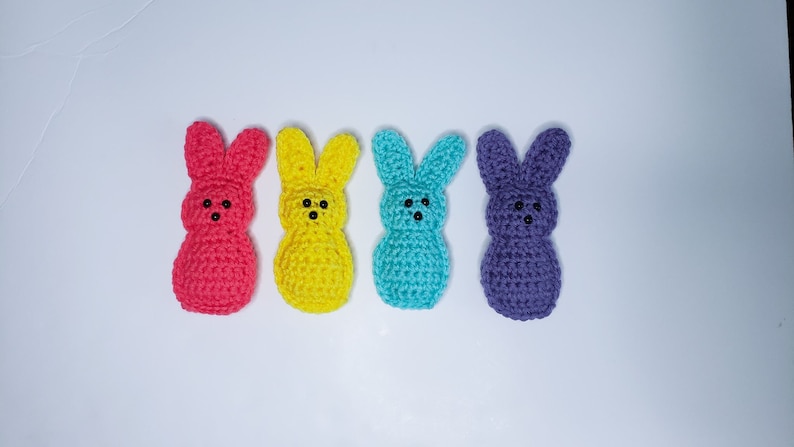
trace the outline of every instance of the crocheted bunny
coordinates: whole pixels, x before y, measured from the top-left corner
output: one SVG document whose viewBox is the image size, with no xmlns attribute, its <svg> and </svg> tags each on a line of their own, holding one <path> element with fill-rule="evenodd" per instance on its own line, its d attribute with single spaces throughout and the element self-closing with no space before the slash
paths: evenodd
<svg viewBox="0 0 794 447">
<path fill-rule="evenodd" d="M 277 136 L 276 153 L 282 188 L 279 204 L 280 222 L 286 233 L 279 246 L 274 263 L 274 271 L 276 284 L 285 301 L 292 306 L 305 312 L 318 313 L 330 312 L 337 309 L 346 303 L 353 282 L 353 266 L 352 255 L 342 229 L 347 218 L 345 195 L 343 189 L 353 171 L 359 152 L 358 143 L 352 135 L 340 134 L 331 139 L 323 150 L 316 168 L 313 148 L 305 134 L 297 128 L 284 128 Z"/>
<path fill-rule="evenodd" d="M 415 172 L 412 152 L 404 140 L 395 130 L 382 130 L 373 137 L 373 153 L 378 174 L 385 188 L 380 207 L 380 214 L 386 233 L 375 249 L 373 261 L 373 271 L 376 288 L 383 301 L 392 306 L 404 309 L 428 309 L 435 306 L 447 285 L 450 266 L 447 248 L 441 233 L 446 216 L 446 203 L 444 189 L 458 170 L 465 154 L 465 142 L 459 136 L 449 135 L 442 138 L 431 148 Z"/>
<path fill-rule="evenodd" d="M 193 312 L 224 315 L 238 311 L 250 301 L 255 287 L 257 275 L 257 261 L 252 243 L 246 232 L 254 214 L 253 181 L 263 167 L 270 141 L 262 130 L 252 128 L 243 130 L 225 152 L 221 136 L 213 126 L 206 122 L 196 122 L 187 129 L 185 155 L 188 174 L 193 182 L 182 204 L 181 218 L 187 234 L 173 265 L 172 280 L 174 293 L 184 309 Z"/>
<path fill-rule="evenodd" d="M 541 133 L 531 145 L 523 162 L 520 166 L 515 151 L 505 135 L 496 130 L 487 131 L 478 139 L 477 160 L 480 174 L 490 197 L 486 212 L 487 225 L 492 239 L 481 263 L 481 282 L 490 306 L 499 313 L 512 319 L 524 321 L 548 316 L 555 307 L 561 289 L 561 272 L 556 253 L 549 238 L 557 222 L 557 204 L 551 186 L 561 172 L 571 146 L 568 135 L 561 129 L 551 128 Z"/>
</svg>

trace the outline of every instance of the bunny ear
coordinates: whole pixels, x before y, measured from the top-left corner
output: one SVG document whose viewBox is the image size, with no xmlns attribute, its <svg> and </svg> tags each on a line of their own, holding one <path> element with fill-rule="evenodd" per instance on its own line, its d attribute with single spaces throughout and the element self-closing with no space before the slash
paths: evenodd
<svg viewBox="0 0 794 447">
<path fill-rule="evenodd" d="M 494 129 L 486 132 L 479 137 L 477 147 L 477 161 L 480 174 L 488 192 L 494 191 L 504 186 L 512 184 L 518 180 L 519 168 L 517 156 L 514 148 L 506 136 L 499 131 Z"/>
<path fill-rule="evenodd" d="M 222 138 L 217 129 L 207 122 L 197 121 L 188 127 L 186 136 L 185 147 L 185 159 L 189 177 L 193 180 L 211 177 L 219 172 L 223 163 L 224 153 L 224 147 Z"/>
<path fill-rule="evenodd" d="M 410 181 L 414 176 L 414 172 L 413 157 L 410 149 L 404 139 L 394 130 L 387 129 L 379 132 L 373 137 L 372 146 L 374 158 L 378 175 L 384 185 L 392 185 L 404 181 Z"/>
<path fill-rule="evenodd" d="M 224 169 L 226 177 L 236 179 L 243 184 L 248 185 L 254 180 L 261 170 L 264 165 L 267 152 L 270 142 L 267 136 L 261 129 L 249 128 L 240 132 L 227 151 L 224 162 Z"/>
<path fill-rule="evenodd" d="M 320 156 L 315 179 L 321 185 L 327 186 L 333 189 L 342 189 L 350 177 L 354 168 L 359 152 L 359 148 L 356 138 L 349 134 L 340 134 L 331 139 L 326 145 Z"/>
<path fill-rule="evenodd" d="M 559 128 L 550 128 L 539 134 L 530 147 L 521 168 L 521 177 L 522 181 L 531 185 L 544 186 L 549 186 L 556 180 L 562 169 L 570 150 L 571 143 L 569 137 L 565 131 Z"/>
<path fill-rule="evenodd" d="M 447 186 L 454 175 L 459 169 L 465 154 L 465 142 L 459 135 L 449 135 L 440 139 L 428 152 L 416 172 L 416 180 L 428 186 L 434 187 L 440 190 Z"/>
<path fill-rule="evenodd" d="M 316 168 L 313 149 L 306 135 L 299 128 L 283 128 L 277 136 L 276 145 L 276 152 L 278 169 L 281 180 L 282 188 L 288 185 L 291 187 L 304 183 L 311 182 L 314 178 Z"/>
</svg>

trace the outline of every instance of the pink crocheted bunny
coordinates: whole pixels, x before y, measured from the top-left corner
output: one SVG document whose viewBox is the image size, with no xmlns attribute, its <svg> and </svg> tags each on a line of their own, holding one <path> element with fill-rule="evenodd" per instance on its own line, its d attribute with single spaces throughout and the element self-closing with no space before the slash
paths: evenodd
<svg viewBox="0 0 794 447">
<path fill-rule="evenodd" d="M 253 182 L 263 167 L 270 141 L 262 130 L 251 128 L 243 130 L 225 152 L 221 136 L 213 126 L 206 122 L 196 122 L 187 129 L 185 148 L 186 165 L 192 184 L 183 202 L 181 216 L 187 234 L 174 263 L 173 272 L 173 290 L 182 307 L 187 311 L 223 315 L 238 311 L 250 301 L 256 284 L 257 262 L 253 245 L 246 231 L 254 215 Z"/>
</svg>

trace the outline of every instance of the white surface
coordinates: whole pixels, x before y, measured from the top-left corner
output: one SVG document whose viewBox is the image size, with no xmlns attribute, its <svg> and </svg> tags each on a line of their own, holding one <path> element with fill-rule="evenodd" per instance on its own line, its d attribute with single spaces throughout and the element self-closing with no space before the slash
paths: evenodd
<svg viewBox="0 0 794 447">
<path fill-rule="evenodd" d="M 255 446 L 269 445 L 452 446 L 792 446 L 794 434 L 794 170 L 784 1 L 730 1 L 391 2 L 97 1 L 0 2 L 0 446 Z M 350 216 L 347 230 L 358 269 L 350 302 L 336 313 L 312 317 L 290 308 L 276 292 L 271 264 L 282 232 L 277 219 L 278 177 L 273 152 L 256 184 L 258 213 L 251 229 L 260 255 L 259 287 L 252 304 L 226 319 L 182 312 L 171 291 L 171 265 L 185 234 L 178 213 L 189 184 L 183 157 L 184 128 L 199 117 L 213 119 L 230 139 L 245 126 L 262 125 L 272 137 L 285 125 L 298 123 L 321 145 L 340 130 L 353 130 L 363 150 L 348 190 Z M 498 125 L 523 151 L 534 136 L 551 123 L 563 125 L 575 139 L 571 155 L 556 185 L 561 214 L 554 236 L 563 267 L 563 291 L 556 310 L 548 319 L 517 324 L 488 308 L 478 282 L 479 261 L 488 240 L 484 220 L 485 192 L 477 171 L 473 144 L 482 131 Z M 460 131 L 471 145 L 461 170 L 446 192 L 450 211 L 446 232 L 454 266 L 447 293 L 433 311 L 409 312 L 389 308 L 374 295 L 371 254 L 382 232 L 377 210 L 381 189 L 373 163 L 369 139 L 384 125 L 404 132 L 419 158 L 441 133 Z"/>
</svg>

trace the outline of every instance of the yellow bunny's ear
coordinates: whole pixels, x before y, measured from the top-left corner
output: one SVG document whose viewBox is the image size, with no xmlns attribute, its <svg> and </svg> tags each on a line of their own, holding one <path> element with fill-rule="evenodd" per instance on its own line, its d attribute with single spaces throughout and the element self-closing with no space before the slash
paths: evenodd
<svg viewBox="0 0 794 447">
<path fill-rule="evenodd" d="M 317 169 L 316 179 L 318 184 L 328 187 L 328 188 L 341 190 L 350 178 L 360 152 L 357 140 L 350 134 L 339 134 L 330 140 L 325 147 L 320 157 Z"/>
<path fill-rule="evenodd" d="M 281 180 L 282 188 L 292 188 L 303 184 L 312 182 L 315 176 L 315 172 L 316 168 L 315 163 L 314 152 L 310 142 L 304 132 L 297 128 L 292 127 L 282 129 L 278 134 L 276 140 L 276 153 L 278 169 Z"/>
</svg>

